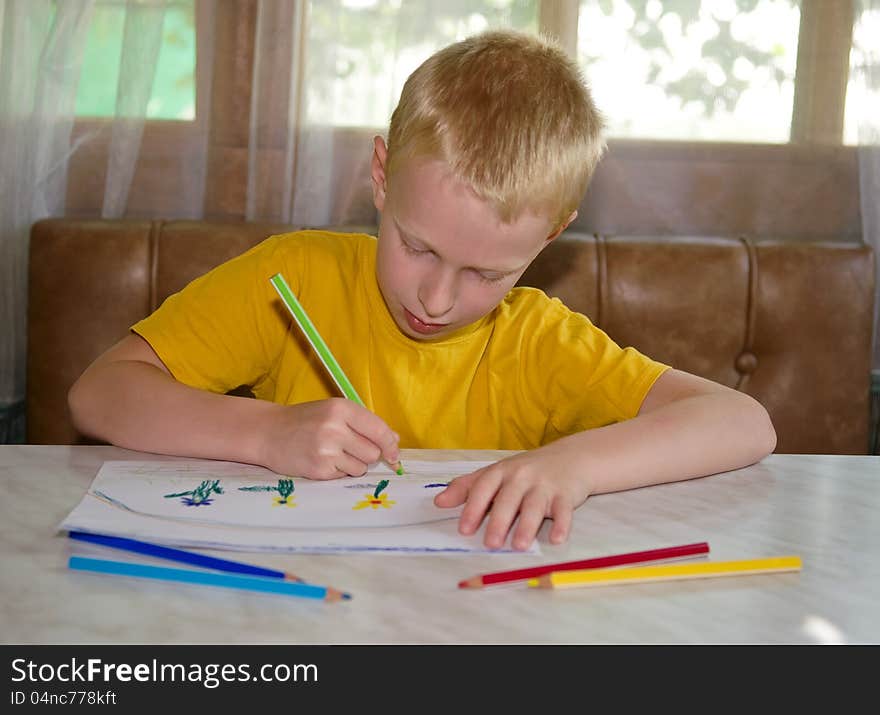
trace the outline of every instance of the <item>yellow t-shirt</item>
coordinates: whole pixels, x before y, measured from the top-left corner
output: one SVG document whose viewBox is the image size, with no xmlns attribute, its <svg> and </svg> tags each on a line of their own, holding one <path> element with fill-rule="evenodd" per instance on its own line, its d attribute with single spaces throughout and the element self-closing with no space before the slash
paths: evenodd
<svg viewBox="0 0 880 715">
<path fill-rule="evenodd" d="M 200 277 L 169 298 L 152 314 L 131 328 L 147 340 L 178 382 L 219 393 L 247 384 L 258 398 L 291 405 L 341 395 L 268 280 L 280 271 L 366 405 L 400 435 L 401 448 L 531 449 L 572 433 L 635 417 L 647 392 L 666 367 L 632 348 L 621 348 L 585 317 L 535 288 L 515 287 L 494 311 L 477 322 L 435 342 L 416 342 L 400 332 L 387 310 L 375 277 L 376 237 L 309 230 L 274 236 Z"/>
</svg>

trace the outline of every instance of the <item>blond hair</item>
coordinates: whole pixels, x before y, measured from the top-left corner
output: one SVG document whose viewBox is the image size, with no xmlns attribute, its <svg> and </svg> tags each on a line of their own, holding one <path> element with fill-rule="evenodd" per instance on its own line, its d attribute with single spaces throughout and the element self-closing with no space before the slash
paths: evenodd
<svg viewBox="0 0 880 715">
<path fill-rule="evenodd" d="M 547 216 L 559 227 L 578 206 L 605 147 L 602 137 L 603 122 L 577 65 L 551 39 L 508 30 L 493 30 L 450 45 L 428 58 L 408 77 L 389 126 L 387 176 L 390 184 L 395 170 L 407 159 L 432 158 L 441 160 L 482 199 L 492 203 L 502 221 L 511 222 L 527 210 Z"/>
</svg>

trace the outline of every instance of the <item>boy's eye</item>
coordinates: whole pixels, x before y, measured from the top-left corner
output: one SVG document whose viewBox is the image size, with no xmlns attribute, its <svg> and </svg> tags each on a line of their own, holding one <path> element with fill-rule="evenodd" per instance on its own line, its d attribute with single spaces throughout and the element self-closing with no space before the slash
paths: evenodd
<svg viewBox="0 0 880 715">
<path fill-rule="evenodd" d="M 485 283 L 498 283 L 502 281 L 506 276 L 505 274 L 489 275 L 485 274 L 481 272 L 477 271 L 477 274 L 480 280 Z"/>
<path fill-rule="evenodd" d="M 499 283 L 505 279 L 508 274 L 487 274 L 475 269 L 470 270 L 482 283 L 491 284 Z M 433 254 L 433 250 L 418 248 L 410 244 L 401 237 L 400 243 L 406 253 L 412 255 L 424 255 Z"/>
<path fill-rule="evenodd" d="M 430 251 L 427 249 L 419 249 L 411 245 L 404 241 L 401 241 L 401 244 L 406 252 L 413 255 L 429 253 Z"/>
</svg>

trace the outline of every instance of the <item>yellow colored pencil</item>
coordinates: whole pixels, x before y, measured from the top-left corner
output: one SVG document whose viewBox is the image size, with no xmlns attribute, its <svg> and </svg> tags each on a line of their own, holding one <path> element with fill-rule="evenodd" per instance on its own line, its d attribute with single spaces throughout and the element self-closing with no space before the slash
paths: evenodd
<svg viewBox="0 0 880 715">
<path fill-rule="evenodd" d="M 528 587 L 560 589 L 631 583 L 677 580 L 799 571 L 803 565 L 799 556 L 781 556 L 765 558 L 718 562 L 707 562 L 672 564 L 635 567 L 567 571 L 553 572 L 528 581 Z"/>
</svg>

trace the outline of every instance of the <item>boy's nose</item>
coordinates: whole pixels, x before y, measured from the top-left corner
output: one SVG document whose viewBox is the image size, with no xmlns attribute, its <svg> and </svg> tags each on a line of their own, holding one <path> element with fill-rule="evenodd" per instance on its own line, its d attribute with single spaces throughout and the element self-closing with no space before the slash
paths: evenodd
<svg viewBox="0 0 880 715">
<path fill-rule="evenodd" d="M 454 274 L 445 272 L 436 272 L 423 281 L 418 292 L 418 298 L 427 317 L 434 319 L 442 317 L 450 311 L 455 303 L 456 281 Z"/>
</svg>

